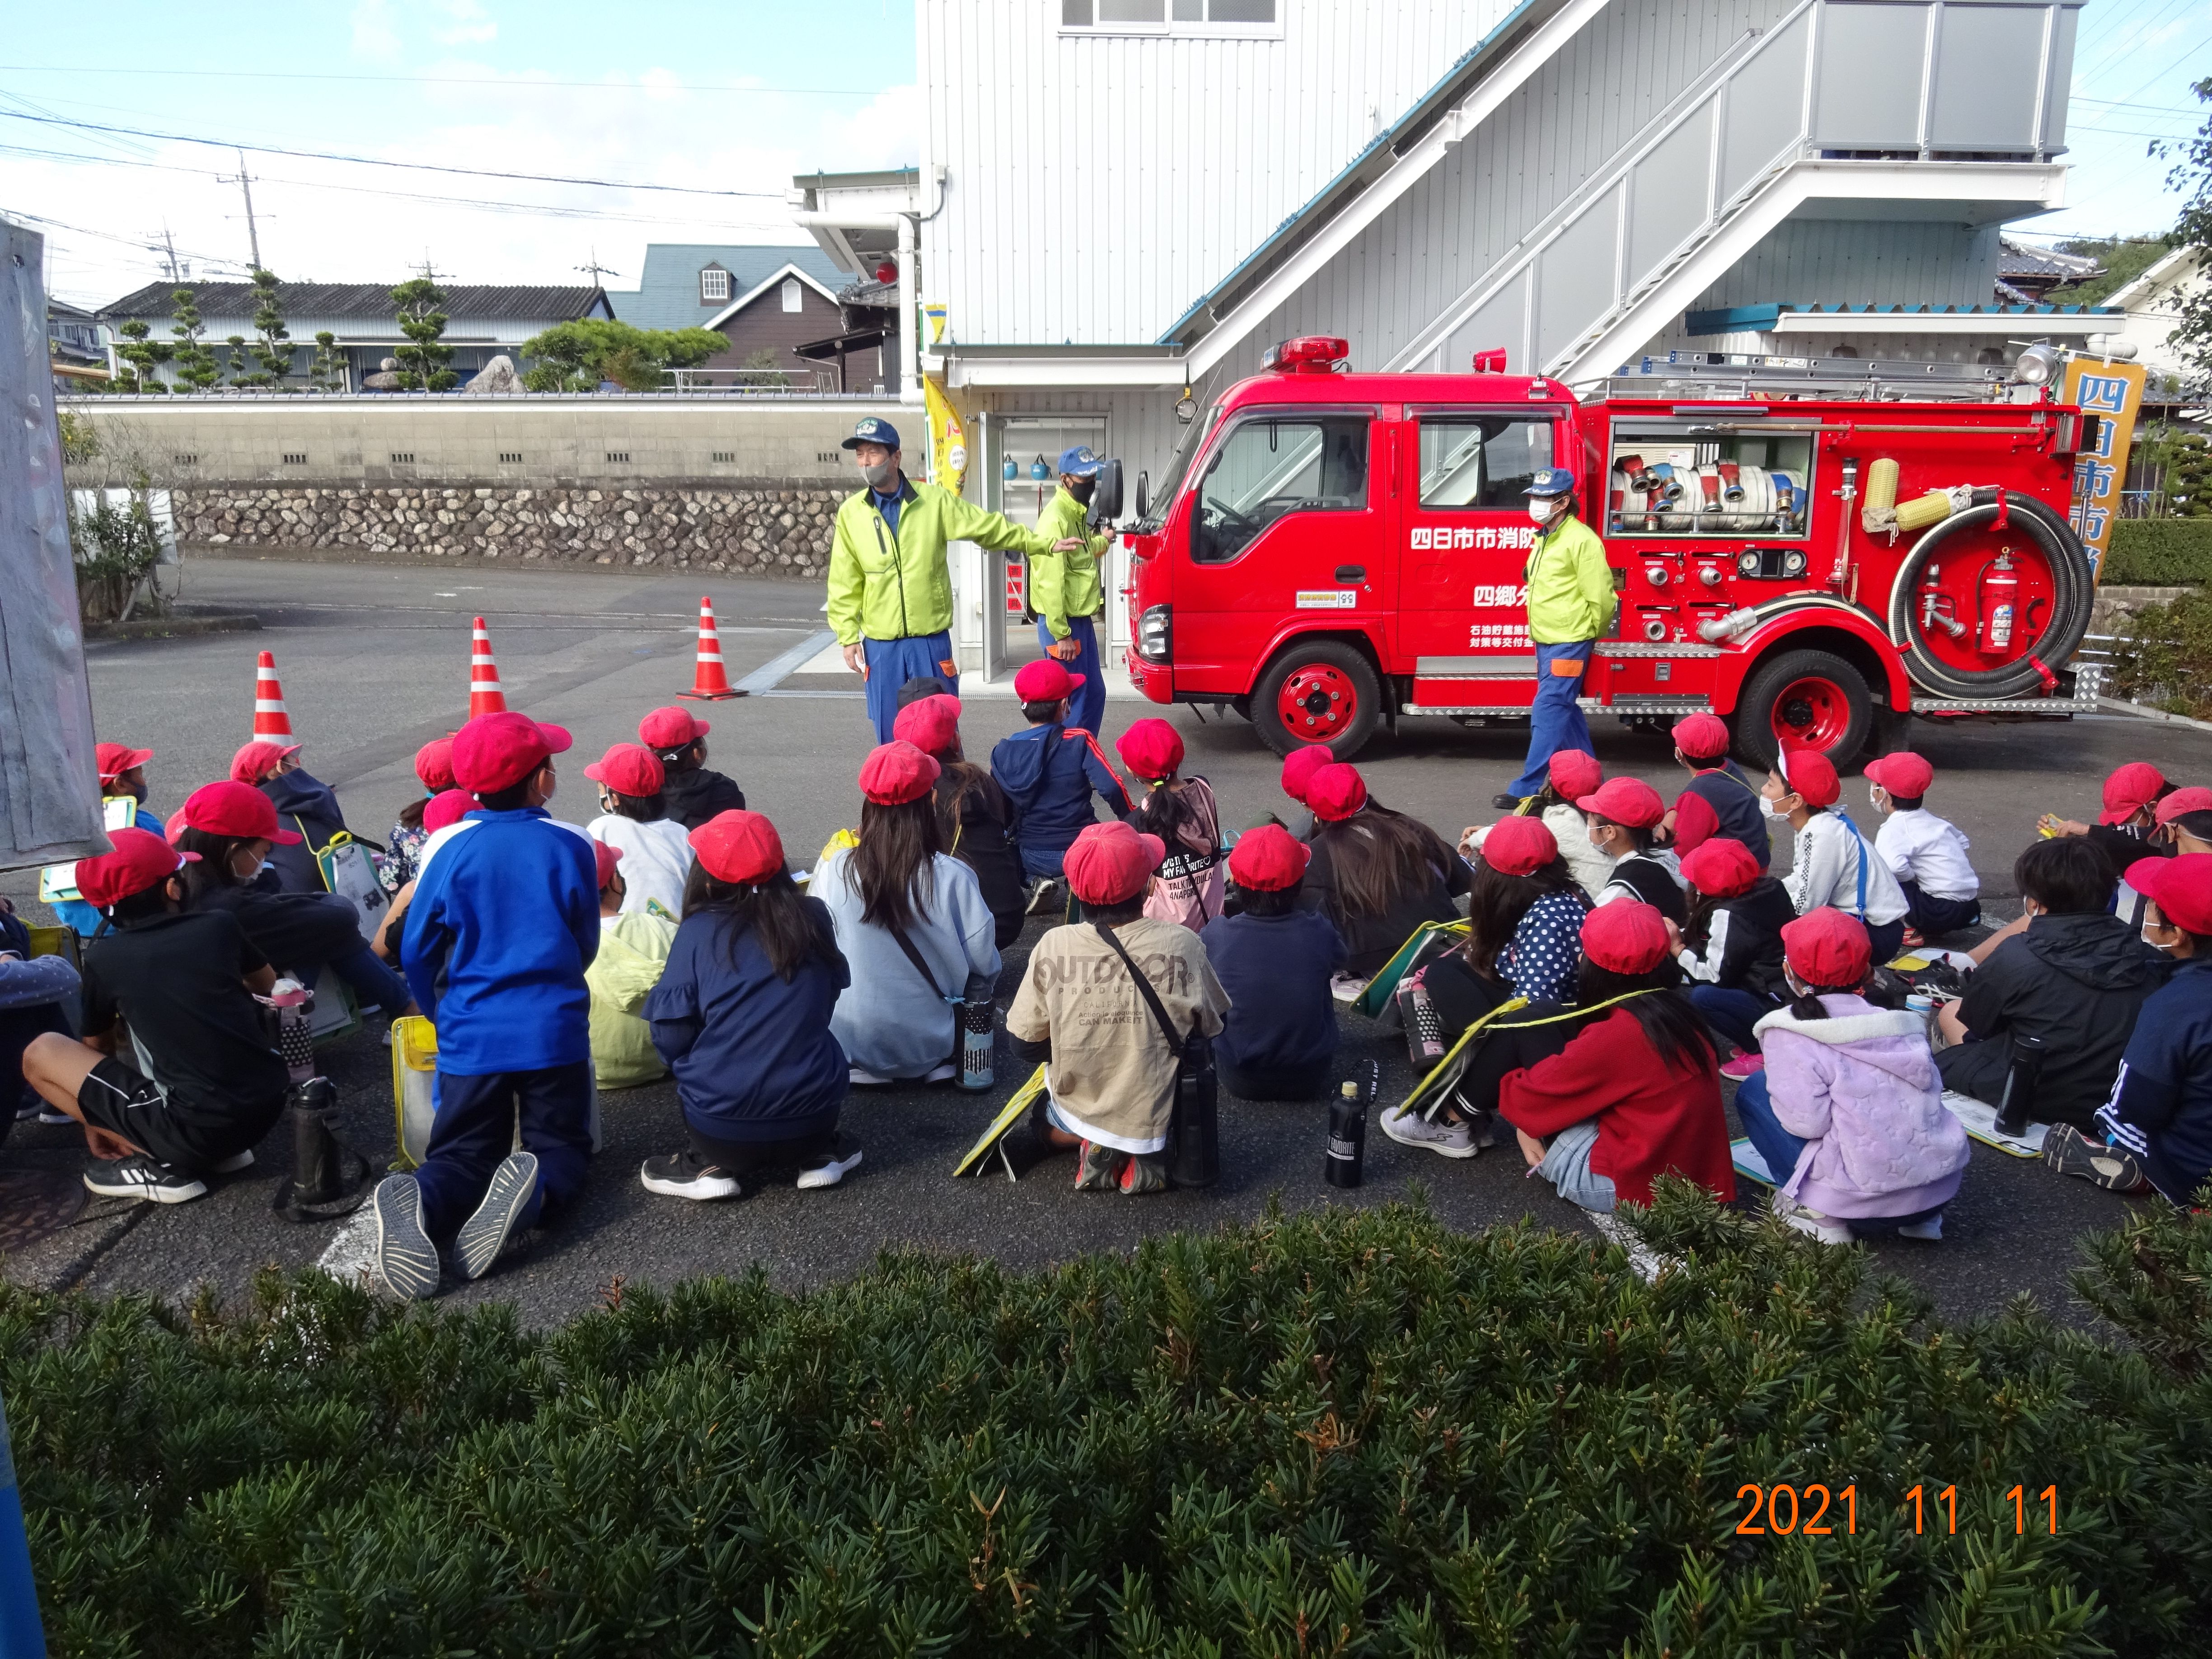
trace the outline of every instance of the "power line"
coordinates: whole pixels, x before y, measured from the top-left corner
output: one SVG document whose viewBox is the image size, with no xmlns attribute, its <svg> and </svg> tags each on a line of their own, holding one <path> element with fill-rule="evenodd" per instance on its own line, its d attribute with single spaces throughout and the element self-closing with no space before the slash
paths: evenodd
<svg viewBox="0 0 2212 1659">
<path fill-rule="evenodd" d="M 465 176 L 591 187 L 716 197 L 782 200 L 782 192 L 724 190 L 550 175 L 541 175 L 308 151 L 79 121 L 55 116 L 36 115 L 0 109 L 0 118 L 18 119 L 96 133 L 112 134 L 313 160 Z"/>
<path fill-rule="evenodd" d="M 421 76 L 393 76 L 258 71 L 209 69 L 112 68 L 104 64 L 43 65 L 0 64 L 0 73 L 96 73 L 105 79 L 118 75 L 187 76 L 193 79 L 237 78 L 423 85 L 495 86 L 525 90 L 540 88 L 659 94 L 666 91 L 793 95 L 874 97 L 889 88 L 785 87 L 732 83 L 623 82 L 617 82 Z"/>
</svg>

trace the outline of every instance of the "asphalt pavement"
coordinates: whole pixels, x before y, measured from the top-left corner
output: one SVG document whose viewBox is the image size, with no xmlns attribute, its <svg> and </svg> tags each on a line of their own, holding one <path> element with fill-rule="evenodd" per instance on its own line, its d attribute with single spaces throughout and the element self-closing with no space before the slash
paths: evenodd
<svg viewBox="0 0 2212 1659">
<path fill-rule="evenodd" d="M 100 735 L 154 749 L 151 805 L 167 814 L 197 785 L 220 776 L 250 730 L 256 652 L 272 650 L 307 768 L 337 788 L 355 831 L 380 843 L 416 785 L 411 756 L 465 715 L 471 617 L 485 616 L 510 706 L 570 727 L 577 739 L 553 811 L 581 820 L 595 810 L 580 767 L 690 684 L 698 597 L 713 597 L 733 682 L 791 656 L 822 629 L 819 584 L 580 572 L 507 572 L 226 559 L 194 561 L 185 572 L 188 601 L 259 614 L 262 633 L 93 645 L 87 654 Z M 866 1160 L 840 1188 L 808 1194 L 774 1186 L 732 1202 L 699 1206 L 648 1195 L 635 1180 L 638 1161 L 681 1144 L 673 1087 L 666 1083 L 603 1097 L 605 1141 L 584 1202 L 560 1225 L 519 1241 L 487 1279 L 450 1293 L 454 1303 L 512 1300 L 527 1322 L 554 1321 L 599 1301 L 615 1286 L 763 1267 L 781 1286 L 801 1288 L 849 1273 L 889 1246 L 980 1253 L 1024 1267 L 1257 1214 L 1267 1205 L 1370 1204 L 1419 1194 L 1451 1225 L 1470 1228 L 1527 1216 L 1549 1225 L 1587 1229 L 1586 1219 L 1529 1179 L 1510 1147 L 1455 1164 L 1368 1134 L 1365 1187 L 1345 1193 L 1322 1182 L 1326 1106 L 1222 1101 L 1222 1181 L 1214 1189 L 1136 1199 L 1073 1194 L 1072 1158 L 1044 1164 L 1021 1181 L 951 1179 L 953 1164 L 1022 1078 L 1001 1042 L 997 1089 L 985 1097 L 939 1089 L 855 1090 L 844 1120 Z M 361 1235 L 345 1224 L 290 1224 L 270 1207 L 290 1151 L 280 1127 L 252 1170 L 193 1204 L 163 1207 L 93 1200 L 76 1224 L 9 1259 L 0 1271 L 44 1285 L 234 1297 L 262 1265 L 357 1264 Z M 2018 912 L 2009 866 L 2042 811 L 2089 817 L 2104 774 L 2125 759 L 2148 758 L 2180 781 L 2212 781 L 2212 734 L 2114 714 L 2059 723 L 1912 725 L 1910 740 L 1937 769 L 1929 804 L 1969 835 L 1993 922 Z M 2117 1222 L 2127 1201 L 1978 1146 L 1942 1243 L 1870 1242 L 1878 1265 L 1921 1285 L 1948 1317 L 1986 1311 L 2022 1291 L 2066 1313 L 2078 1235 Z M 859 815 L 854 775 L 873 741 L 858 690 L 812 672 L 799 685 L 696 708 L 713 723 L 711 764 L 734 775 L 799 863 Z M 1518 771 L 1524 738 L 1412 720 L 1359 758 L 1374 794 L 1454 837 Z M 1235 824 L 1276 808 L 1278 763 L 1248 725 L 1123 697 L 1109 702 L 1107 740 L 1136 718 L 1167 712 Z M 390 1061 L 379 1028 L 325 1048 L 348 1139 L 380 1167 L 394 1152 Z M 1665 741 L 1598 719 L 1594 745 L 1608 772 L 1642 775 L 1671 795 L 1678 776 Z M 76 1130 L 21 1124 L 0 1154 L 0 1170 L 74 1170 L 84 1155 Z M 1386 1103 L 1414 1081 L 1402 1041 L 1346 1016 L 1339 1075 L 1372 1057 L 1382 1065 Z M 1010 701 L 977 698 L 963 722 L 969 750 L 980 756 L 1019 720 Z M 1041 921 L 1006 957 L 1000 1000 L 1011 997 Z M 33 875 L 0 876 L 0 889 L 36 918 Z M 1873 824 L 1856 779 L 1844 798 L 1864 828 Z"/>
</svg>

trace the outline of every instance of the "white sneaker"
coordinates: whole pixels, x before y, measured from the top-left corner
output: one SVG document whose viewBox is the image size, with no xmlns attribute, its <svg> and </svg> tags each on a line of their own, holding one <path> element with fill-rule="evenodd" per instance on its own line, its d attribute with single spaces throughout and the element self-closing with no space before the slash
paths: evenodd
<svg viewBox="0 0 2212 1659">
<path fill-rule="evenodd" d="M 848 1068 L 848 1081 L 850 1085 L 860 1086 L 887 1086 L 894 1083 L 896 1079 L 879 1075 L 860 1066 L 854 1066 Z"/>
<path fill-rule="evenodd" d="M 1899 1237 L 1933 1242 L 1942 1240 L 1943 1215 L 1940 1212 L 1917 1222 L 1902 1224 L 1896 1230 Z"/>
<path fill-rule="evenodd" d="M 863 1156 L 860 1146 L 848 1141 L 841 1141 L 836 1149 L 803 1168 L 796 1177 L 795 1187 L 801 1190 L 821 1189 L 838 1185 L 848 1173 L 860 1164 Z"/>
<path fill-rule="evenodd" d="M 1771 1206 L 1790 1228 L 1805 1234 L 1825 1244 L 1848 1245 L 1853 1242 L 1853 1233 L 1845 1223 L 1796 1203 L 1778 1192 L 1773 1196 Z"/>
<path fill-rule="evenodd" d="M 1395 1107 L 1380 1114 L 1377 1121 L 1386 1136 L 1401 1144 L 1428 1150 L 1449 1159 L 1470 1159 L 1479 1155 L 1471 1126 L 1464 1121 L 1449 1124 L 1425 1120 L 1418 1114 Z"/>
</svg>

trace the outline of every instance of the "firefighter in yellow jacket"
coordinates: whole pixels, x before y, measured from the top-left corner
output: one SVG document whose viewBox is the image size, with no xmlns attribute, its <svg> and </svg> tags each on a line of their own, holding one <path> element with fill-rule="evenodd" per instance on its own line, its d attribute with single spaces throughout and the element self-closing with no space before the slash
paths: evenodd
<svg viewBox="0 0 2212 1659">
<path fill-rule="evenodd" d="M 842 502 L 836 515 L 828 579 L 828 617 L 849 667 L 866 679 L 867 709 L 880 743 L 893 741 L 899 689 L 910 678 L 934 675 L 957 696 L 957 673 L 951 635 L 954 604 L 947 547 L 955 539 L 973 541 L 988 549 L 1018 551 L 1029 559 L 1082 546 L 1072 538 L 1060 542 L 968 502 L 939 485 L 913 483 L 902 472 L 899 434 L 889 422 L 872 416 L 861 420 L 842 447 L 854 453 L 866 487 Z"/>
<path fill-rule="evenodd" d="M 1039 516 L 1038 531 L 1054 538 L 1060 550 L 1032 559 L 1028 570 L 1030 605 L 1036 617 L 1040 646 L 1082 681 L 1072 703 L 1067 725 L 1096 734 L 1103 718 L 1106 689 L 1095 625 L 1104 611 L 1100 565 L 1108 544 L 1105 536 L 1091 532 L 1087 518 L 1102 462 L 1087 446 L 1075 446 L 1063 451 L 1058 460 L 1059 487 Z"/>
<path fill-rule="evenodd" d="M 1577 700 L 1584 692 L 1595 641 L 1611 629 L 1618 606 L 1602 540 L 1574 514 L 1575 475 L 1565 468 L 1546 468 L 1534 474 L 1527 492 L 1529 514 L 1536 526 L 1525 573 L 1529 634 L 1535 647 L 1538 683 L 1531 715 L 1530 741 L 1523 774 L 1493 804 L 1510 811 L 1545 787 L 1552 753 L 1563 749 L 1592 752 L 1590 733 Z"/>
</svg>

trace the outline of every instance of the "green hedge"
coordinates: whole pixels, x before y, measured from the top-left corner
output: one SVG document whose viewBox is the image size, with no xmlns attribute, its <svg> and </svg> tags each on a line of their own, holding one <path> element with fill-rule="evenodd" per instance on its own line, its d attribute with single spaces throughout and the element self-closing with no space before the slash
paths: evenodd
<svg viewBox="0 0 2212 1659">
<path fill-rule="evenodd" d="M 2185 519 L 2122 520 L 2113 526 L 2112 543 L 2100 578 L 2103 584 L 2156 586 L 2212 583 L 2212 518 Z"/>
<path fill-rule="evenodd" d="M 1663 1193 L 1647 1236 L 1679 1261 L 1647 1286 L 1617 1250 L 1526 1224 L 1462 1237 L 1416 1208 L 1332 1212 L 1163 1240 L 1030 1277 L 920 1255 L 891 1255 L 854 1281 L 794 1297 L 753 1277 L 627 1291 L 562 1329 L 527 1335 L 507 1310 L 397 1310 L 313 1274 L 267 1279 L 237 1311 L 0 1291 L 0 1368 L 53 1650 L 80 1655 L 1258 1655 L 2184 1654 L 2212 1643 L 2212 1386 L 2204 1380 L 2212 1224 L 2151 1207 L 2098 1248 L 2084 1291 L 2142 1343 L 2116 1349 L 2021 1304 L 1988 1324 L 1942 1328 L 1917 1291 L 1869 1274 L 1863 1253 L 1820 1248 L 1678 1188 Z M 1738 1534 L 1742 1484 L 1856 1485 L 1856 1533 L 1833 1501 L 1826 1536 Z M 2049 1536 L 2038 1492 L 2057 1485 L 2061 1528 Z M 1902 1494 L 1918 1482 L 1927 1531 L 1916 1536 Z M 1957 1535 L 1937 1494 L 1957 1486 Z M 2005 1492 L 2026 1495 L 2024 1536 Z"/>
</svg>

